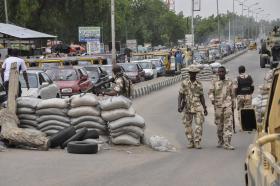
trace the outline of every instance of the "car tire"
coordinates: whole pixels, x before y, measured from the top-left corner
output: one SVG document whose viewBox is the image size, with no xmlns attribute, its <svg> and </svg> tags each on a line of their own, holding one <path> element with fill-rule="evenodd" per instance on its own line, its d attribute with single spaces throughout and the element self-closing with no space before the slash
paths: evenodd
<svg viewBox="0 0 280 186">
<path fill-rule="evenodd" d="M 50 140 L 50 148 L 54 148 L 61 145 L 62 144 L 67 140 L 72 137 L 72 136 L 76 134 L 75 128 L 72 126 L 70 127 L 68 127 L 51 136 L 49 140 Z"/>
<path fill-rule="evenodd" d="M 88 130 L 86 134 L 84 135 L 83 140 L 88 139 L 98 139 L 99 138 L 99 134 L 97 130 Z"/>
<path fill-rule="evenodd" d="M 79 154 L 96 154 L 98 151 L 98 144 L 94 142 L 75 141 L 72 141 L 67 144 L 67 151 L 68 153 Z"/>
<path fill-rule="evenodd" d="M 69 142 L 74 141 L 79 141 L 83 140 L 83 139 L 85 135 L 88 131 L 88 130 L 87 128 L 83 128 L 74 135 L 67 140 L 63 143 L 60 145 L 61 149 L 64 149 L 67 145 Z"/>
</svg>

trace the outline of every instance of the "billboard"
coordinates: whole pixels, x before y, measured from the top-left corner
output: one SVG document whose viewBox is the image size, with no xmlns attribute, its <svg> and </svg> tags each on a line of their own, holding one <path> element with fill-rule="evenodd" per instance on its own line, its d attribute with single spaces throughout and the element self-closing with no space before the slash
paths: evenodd
<svg viewBox="0 0 280 186">
<path fill-rule="evenodd" d="M 132 39 L 130 40 L 126 40 L 126 47 L 132 50 L 136 50 L 137 48 L 137 40 L 136 39 Z"/>
<path fill-rule="evenodd" d="M 101 46 L 100 41 L 90 41 L 92 42 L 87 42 L 87 53 L 90 54 L 96 54 L 101 52 Z"/>
<path fill-rule="evenodd" d="M 82 42 L 101 41 L 100 40 L 100 27 L 79 27 L 79 41 Z"/>
</svg>

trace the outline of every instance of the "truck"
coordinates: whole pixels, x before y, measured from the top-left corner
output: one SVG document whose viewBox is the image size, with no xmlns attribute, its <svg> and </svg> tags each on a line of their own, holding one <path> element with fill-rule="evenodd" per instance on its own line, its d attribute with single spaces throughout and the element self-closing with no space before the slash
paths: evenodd
<svg viewBox="0 0 280 186">
<path fill-rule="evenodd" d="M 280 186 L 280 119 L 280 68 L 274 69 L 273 78 L 271 86 L 265 114 L 261 122 L 257 122 L 255 113 L 254 109 L 241 109 L 241 126 L 244 131 L 255 131 L 255 137 L 252 144 L 251 143 L 249 147 L 246 155 L 245 164 L 245 180 L 246 186 Z"/>
<path fill-rule="evenodd" d="M 270 32 L 266 40 L 263 40 L 261 43 L 260 56 L 260 66 L 261 68 L 265 68 L 265 66 L 267 63 L 270 67 L 272 69 L 277 67 L 279 62 L 280 62 L 280 31 L 279 26 L 275 26 L 272 32 Z"/>
</svg>

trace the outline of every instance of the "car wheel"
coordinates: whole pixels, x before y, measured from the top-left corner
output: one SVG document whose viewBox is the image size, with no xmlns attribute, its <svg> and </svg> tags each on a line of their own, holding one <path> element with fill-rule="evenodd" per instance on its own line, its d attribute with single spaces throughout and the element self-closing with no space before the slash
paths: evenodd
<svg viewBox="0 0 280 186">
<path fill-rule="evenodd" d="M 63 149 L 67 146 L 67 145 L 69 142 L 74 141 L 79 141 L 83 139 L 88 130 L 86 129 L 88 128 L 82 128 L 81 130 L 67 140 L 59 146 Z"/>
<path fill-rule="evenodd" d="M 68 127 L 51 136 L 49 140 L 50 140 L 50 147 L 53 148 L 54 148 L 61 145 L 62 144 L 67 140 L 72 137 L 72 136 L 76 134 L 75 128 L 72 126 L 70 127 Z"/>
<path fill-rule="evenodd" d="M 77 141 L 72 141 L 67 144 L 67 149 L 68 153 L 81 154 L 96 154 L 98 151 L 98 144 L 94 142 Z"/>
</svg>

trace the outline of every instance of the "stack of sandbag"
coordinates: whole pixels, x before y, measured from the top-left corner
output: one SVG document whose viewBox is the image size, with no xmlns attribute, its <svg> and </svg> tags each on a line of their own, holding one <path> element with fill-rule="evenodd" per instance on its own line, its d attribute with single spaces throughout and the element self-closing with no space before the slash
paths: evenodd
<svg viewBox="0 0 280 186">
<path fill-rule="evenodd" d="M 141 116 L 137 115 L 135 111 L 132 106 L 132 102 L 128 98 L 121 96 L 116 96 L 112 97 L 109 97 L 105 100 L 100 101 L 101 115 L 104 120 L 108 122 L 108 126 L 110 139 L 113 144 L 120 145 L 140 145 L 141 138 L 144 136 L 145 121 Z"/>
<path fill-rule="evenodd" d="M 50 136 L 64 129 L 65 128 L 70 126 L 70 120 L 67 114 L 69 106 L 69 100 L 67 99 L 53 98 L 52 99 L 42 100 L 37 106 L 37 108 L 36 113 L 38 117 L 37 119 L 38 125 L 38 129 L 43 132 Z"/>
<path fill-rule="evenodd" d="M 68 112 L 68 116 L 70 117 L 71 121 L 71 125 L 75 127 L 78 130 L 83 128 L 87 128 L 89 130 L 94 130 L 98 131 L 99 134 L 106 134 L 107 132 L 107 128 L 106 121 L 105 121 L 101 118 L 101 114 L 99 106 L 99 102 L 95 94 L 88 93 L 86 94 L 75 95 L 70 98 L 70 102 L 71 108 Z"/>
<path fill-rule="evenodd" d="M 213 73 L 212 67 L 210 65 L 206 64 L 202 65 L 201 64 L 197 65 L 194 65 L 201 70 L 199 71 L 201 72 L 197 73 L 196 79 L 199 80 L 204 81 L 208 81 L 212 80 L 212 79 L 215 75 Z M 182 78 L 184 79 L 188 79 L 189 77 L 188 68 L 184 68 L 182 69 L 181 70 Z"/>
<path fill-rule="evenodd" d="M 41 99 L 30 97 L 21 97 L 17 99 L 17 115 L 20 121 L 20 126 L 18 127 L 25 128 L 37 129 L 38 125 L 36 111 L 37 104 L 41 101 Z"/>
</svg>

